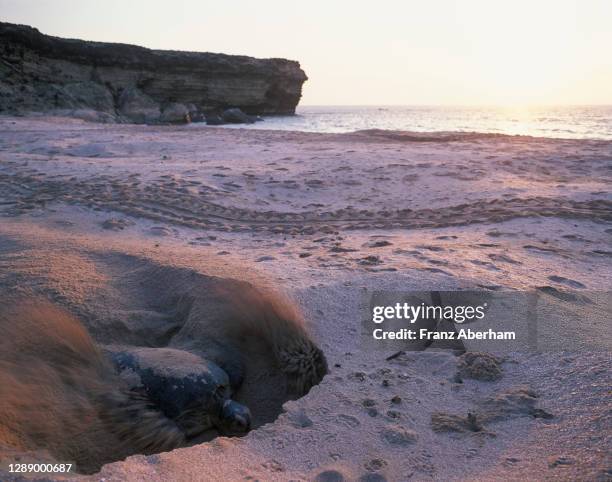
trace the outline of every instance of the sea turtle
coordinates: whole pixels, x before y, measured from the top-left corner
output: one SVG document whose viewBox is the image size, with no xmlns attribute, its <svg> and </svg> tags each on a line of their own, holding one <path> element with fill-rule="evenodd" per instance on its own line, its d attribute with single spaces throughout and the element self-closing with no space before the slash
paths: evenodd
<svg viewBox="0 0 612 482">
<path fill-rule="evenodd" d="M 228 374 L 214 362 L 202 358 L 190 352 L 172 348 L 136 348 L 111 353 L 111 359 L 120 376 L 128 385 L 132 397 L 141 397 L 149 402 L 149 405 L 176 424 L 186 437 L 193 437 L 209 429 L 214 428 L 226 435 L 245 433 L 250 429 L 251 415 L 247 407 L 231 399 L 232 388 Z"/>
</svg>

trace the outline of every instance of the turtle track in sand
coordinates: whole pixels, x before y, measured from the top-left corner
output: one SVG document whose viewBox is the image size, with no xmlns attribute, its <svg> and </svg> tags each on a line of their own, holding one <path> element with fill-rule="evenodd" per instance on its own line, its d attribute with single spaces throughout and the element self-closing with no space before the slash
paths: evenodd
<svg viewBox="0 0 612 482">
<path fill-rule="evenodd" d="M 437 208 L 382 210 L 378 211 L 347 208 L 326 212 L 311 211 L 295 212 L 262 211 L 224 206 L 207 199 L 208 195 L 203 187 L 198 195 L 191 193 L 179 182 L 174 188 L 161 181 L 153 181 L 142 187 L 139 182 L 119 182 L 114 178 L 99 177 L 88 181 L 65 177 L 58 179 L 41 173 L 23 174 L 0 173 L 0 214 L 15 216 L 52 203 L 65 203 L 85 206 L 100 211 L 114 211 L 172 225 L 228 231 L 256 231 L 283 234 L 309 234 L 360 229 L 404 229 L 435 228 L 491 222 L 499 222 L 522 217 L 556 217 L 608 221 L 612 221 L 612 201 L 605 199 L 595 199 L 580 201 L 566 198 L 534 196 L 521 198 L 489 199 Z"/>
</svg>

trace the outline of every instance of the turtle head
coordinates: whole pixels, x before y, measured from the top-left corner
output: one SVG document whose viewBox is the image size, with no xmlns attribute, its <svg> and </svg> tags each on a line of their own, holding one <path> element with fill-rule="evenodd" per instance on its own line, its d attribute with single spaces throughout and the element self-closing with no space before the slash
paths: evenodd
<svg viewBox="0 0 612 482">
<path fill-rule="evenodd" d="M 245 406 L 232 400 L 226 400 L 223 405 L 218 423 L 218 427 L 219 431 L 226 435 L 243 434 L 249 431 L 251 427 L 251 414 L 249 409 Z"/>
</svg>

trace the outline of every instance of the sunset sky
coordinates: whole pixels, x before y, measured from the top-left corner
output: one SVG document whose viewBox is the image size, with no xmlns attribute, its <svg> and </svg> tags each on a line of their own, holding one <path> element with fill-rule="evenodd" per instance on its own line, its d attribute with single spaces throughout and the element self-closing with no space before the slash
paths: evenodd
<svg viewBox="0 0 612 482">
<path fill-rule="evenodd" d="M 612 104 L 612 0 L 531 0 L 493 1 L 488 0 L 378 1 L 311 0 L 303 2 L 257 0 L 167 1 L 0 0 L 0 20 L 31 25 L 48 34 L 93 40 L 131 43 L 153 48 L 219 52 L 264 57 L 280 57 L 299 60 L 310 79 L 305 85 L 302 104 L 317 105 L 364 104 L 493 105 L 575 104 Z"/>
</svg>

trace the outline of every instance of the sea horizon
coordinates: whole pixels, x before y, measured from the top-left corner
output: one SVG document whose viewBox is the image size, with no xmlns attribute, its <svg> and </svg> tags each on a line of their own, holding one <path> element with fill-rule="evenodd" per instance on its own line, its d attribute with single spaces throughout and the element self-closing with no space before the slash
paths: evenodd
<svg viewBox="0 0 612 482">
<path fill-rule="evenodd" d="M 415 105 L 382 105 L 298 105 L 295 115 L 263 116 L 263 121 L 248 125 L 229 125 L 224 127 L 235 128 L 264 129 L 328 133 L 347 133 L 371 129 L 412 132 L 471 132 L 553 138 L 612 140 L 612 105 L 503 106 Z"/>
</svg>

